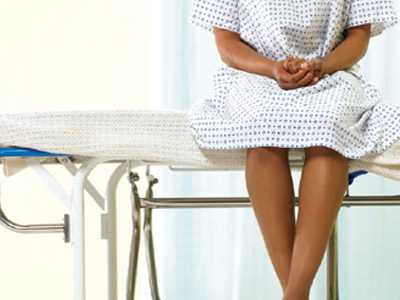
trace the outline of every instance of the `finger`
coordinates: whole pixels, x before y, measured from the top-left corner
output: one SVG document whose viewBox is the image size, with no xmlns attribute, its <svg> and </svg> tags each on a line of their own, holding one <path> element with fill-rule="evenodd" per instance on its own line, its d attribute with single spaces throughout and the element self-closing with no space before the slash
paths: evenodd
<svg viewBox="0 0 400 300">
<path fill-rule="evenodd" d="M 281 69 L 279 73 L 278 79 L 280 82 L 291 83 L 292 79 L 292 74 L 291 74 L 284 69 Z"/>
<path fill-rule="evenodd" d="M 304 77 L 307 72 L 306 70 L 302 69 L 300 69 L 300 70 L 291 76 L 291 80 L 288 82 L 295 83 L 296 83 Z"/>
<path fill-rule="evenodd" d="M 301 68 L 302 68 L 307 71 L 309 71 L 313 70 L 313 66 L 311 62 L 310 64 L 310 61 L 303 61 L 301 64 Z"/>
<path fill-rule="evenodd" d="M 281 80 L 277 80 L 278 85 L 282 88 L 282 89 L 287 90 L 291 88 L 292 88 L 292 84 L 289 83 Z"/>
<path fill-rule="evenodd" d="M 314 71 L 319 69 L 319 66 L 317 62 L 318 61 L 312 60 L 308 63 L 310 64 L 310 68 L 314 70 Z"/>
<path fill-rule="evenodd" d="M 289 69 L 291 74 L 296 73 L 297 71 L 296 67 L 295 66 L 295 62 L 293 61 L 292 60 L 289 64 Z"/>
<path fill-rule="evenodd" d="M 314 73 L 315 77 L 318 77 L 320 79 L 322 76 L 322 71 L 320 70 L 316 70 Z"/>
<path fill-rule="evenodd" d="M 290 60 L 285 60 L 283 63 L 283 68 L 286 70 L 290 70 L 289 61 Z"/>
<path fill-rule="evenodd" d="M 281 82 L 280 81 L 279 86 L 284 90 L 289 90 L 294 88 L 292 84 Z"/>
<path fill-rule="evenodd" d="M 295 70 L 294 73 L 295 73 L 302 69 L 301 65 L 302 61 L 302 60 L 298 58 L 297 60 L 293 62 L 294 70 Z"/>
<path fill-rule="evenodd" d="M 313 81 L 315 77 L 313 73 L 314 72 L 308 72 L 303 78 L 296 83 L 296 87 L 300 87 L 305 86 L 309 84 Z"/>
<path fill-rule="evenodd" d="M 305 61 L 305 59 L 298 57 L 296 57 L 296 61 L 301 64 L 301 63 Z"/>
<path fill-rule="evenodd" d="M 300 60 L 299 59 L 296 63 L 296 66 L 297 70 L 304 69 L 306 72 L 307 70 L 307 68 L 303 68 L 302 63 L 304 63 Z"/>
<path fill-rule="evenodd" d="M 313 85 L 317 83 L 320 79 L 320 77 L 314 77 L 310 84 L 311 85 Z"/>
<path fill-rule="evenodd" d="M 322 68 L 321 66 L 321 68 L 315 71 L 314 74 L 314 75 L 320 79 L 324 76 L 324 74 Z"/>
<path fill-rule="evenodd" d="M 316 72 L 317 70 L 319 74 L 320 73 L 322 72 L 322 63 L 321 59 L 314 59 L 313 62 L 313 68 Z"/>
</svg>

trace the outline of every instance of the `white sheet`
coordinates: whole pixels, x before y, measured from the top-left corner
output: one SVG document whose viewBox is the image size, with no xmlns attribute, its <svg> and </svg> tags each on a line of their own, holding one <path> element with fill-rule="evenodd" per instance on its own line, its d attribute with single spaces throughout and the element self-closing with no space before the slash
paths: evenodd
<svg viewBox="0 0 400 300">
<path fill-rule="evenodd" d="M 45 151 L 71 154 L 76 156 L 105 157 L 110 157 L 118 159 L 135 159 L 162 163 L 164 164 L 205 168 L 244 169 L 245 157 L 245 149 L 231 150 L 208 150 L 199 148 L 191 134 L 185 111 L 169 110 L 132 110 L 130 111 L 80 111 L 0 114 L 0 144 L 11 146 L 27 147 Z M 400 141 L 382 154 L 364 157 L 350 162 L 350 171 L 363 169 L 388 178 L 400 180 Z M 290 158 L 302 158 L 304 154 L 304 149 L 290 149 Z"/>
</svg>

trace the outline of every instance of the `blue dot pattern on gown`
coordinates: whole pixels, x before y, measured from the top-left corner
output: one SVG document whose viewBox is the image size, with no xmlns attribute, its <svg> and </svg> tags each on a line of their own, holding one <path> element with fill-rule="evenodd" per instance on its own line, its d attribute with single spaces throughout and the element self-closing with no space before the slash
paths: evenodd
<svg viewBox="0 0 400 300">
<path fill-rule="evenodd" d="M 383 102 L 380 91 L 371 83 L 365 79 L 359 64 L 323 77 L 317 84 L 292 90 L 283 90 L 276 81 L 268 77 L 239 70 L 223 64 L 213 75 L 214 96 L 206 99 L 197 99 L 188 112 L 191 131 L 200 148 L 211 149 L 225 149 L 252 148 L 266 146 L 290 148 L 303 148 L 313 146 L 325 146 L 334 149 L 350 159 L 357 159 L 368 154 L 377 154 L 384 151 L 400 139 L 400 106 Z M 345 29 L 364 24 L 371 24 L 371 38 L 381 34 L 385 29 L 398 23 L 398 18 L 392 0 L 337 0 L 333 1 L 319 0 L 314 1 L 304 0 L 193 0 L 189 22 L 212 33 L 213 26 L 239 33 L 242 40 L 263 56 L 276 60 L 281 60 L 293 55 L 308 59 L 327 56 L 345 37 Z"/>
</svg>

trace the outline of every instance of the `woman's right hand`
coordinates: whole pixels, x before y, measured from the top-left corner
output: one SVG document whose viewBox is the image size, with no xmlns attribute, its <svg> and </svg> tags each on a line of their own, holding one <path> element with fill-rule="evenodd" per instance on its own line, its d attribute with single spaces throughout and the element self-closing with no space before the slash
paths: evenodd
<svg viewBox="0 0 400 300">
<path fill-rule="evenodd" d="M 272 70 L 273 77 L 277 82 L 282 89 L 287 90 L 294 89 L 305 86 L 309 85 L 313 81 L 314 77 L 313 70 L 302 68 L 296 72 L 292 74 L 287 70 L 287 66 L 289 59 L 279 61 L 275 61 Z"/>
</svg>

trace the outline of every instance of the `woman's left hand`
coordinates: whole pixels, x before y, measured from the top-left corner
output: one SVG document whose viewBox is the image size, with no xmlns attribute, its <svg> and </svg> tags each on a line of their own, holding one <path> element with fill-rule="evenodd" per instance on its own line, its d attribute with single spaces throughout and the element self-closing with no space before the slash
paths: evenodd
<svg viewBox="0 0 400 300">
<path fill-rule="evenodd" d="M 322 77 L 325 73 L 324 68 L 324 64 L 323 59 L 318 58 L 307 60 L 291 56 L 290 55 L 287 61 L 287 62 L 284 66 L 287 71 L 291 73 L 293 73 L 297 72 L 301 69 L 303 69 L 313 71 L 314 78 L 313 79 L 309 84 L 308 86 L 310 86 L 317 83 Z"/>
<path fill-rule="evenodd" d="M 301 68 L 309 69 L 313 70 L 314 74 L 314 78 L 310 85 L 317 83 L 322 77 L 325 73 L 323 59 L 317 58 L 315 59 L 307 60 L 301 64 Z"/>
</svg>

